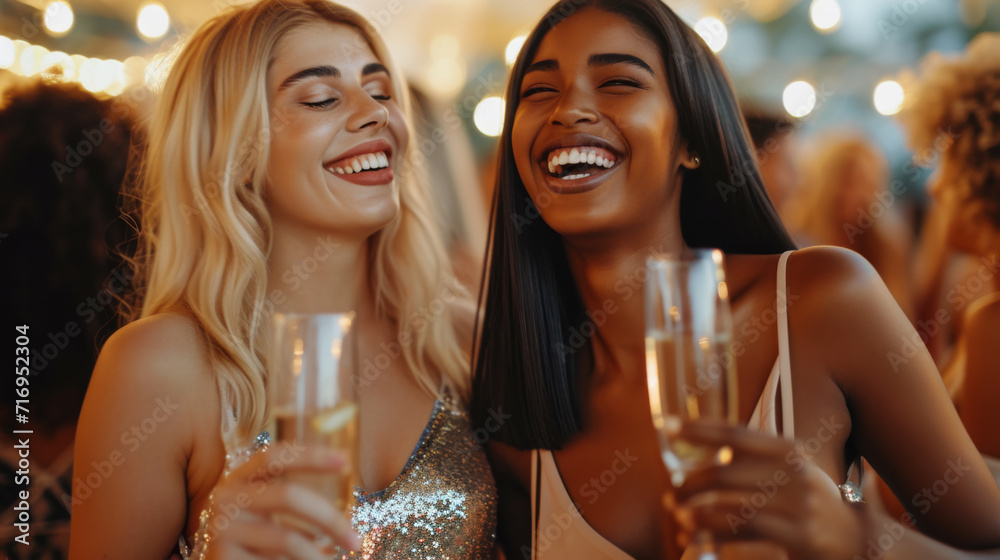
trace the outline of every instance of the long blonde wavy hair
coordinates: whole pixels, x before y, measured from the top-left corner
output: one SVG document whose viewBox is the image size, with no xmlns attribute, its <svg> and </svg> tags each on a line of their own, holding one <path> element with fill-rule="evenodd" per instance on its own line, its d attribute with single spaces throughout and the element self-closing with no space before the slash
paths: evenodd
<svg viewBox="0 0 1000 560">
<path fill-rule="evenodd" d="M 251 5 L 233 8 L 202 25 L 176 54 L 150 122 L 147 150 L 135 198 L 139 220 L 138 248 L 131 259 L 138 287 L 123 311 L 127 321 L 177 309 L 195 318 L 207 342 L 224 410 L 223 428 L 227 444 L 244 443 L 265 425 L 265 361 L 268 324 L 267 265 L 272 233 L 264 195 L 270 124 L 266 84 L 267 71 L 281 38 L 294 28 L 317 21 L 353 26 L 393 76 L 394 93 L 410 124 L 410 103 L 401 78 L 375 28 L 355 11 L 321 0 L 265 0 Z M 396 323 L 398 337 L 404 358 L 415 379 L 429 392 L 438 395 L 442 382 L 464 399 L 468 399 L 468 353 L 459 345 L 447 304 L 456 292 L 448 259 L 432 217 L 425 188 L 411 156 L 416 141 L 409 142 L 405 169 L 399 174 L 400 212 L 393 221 L 369 239 L 369 276 L 378 314 Z"/>
</svg>

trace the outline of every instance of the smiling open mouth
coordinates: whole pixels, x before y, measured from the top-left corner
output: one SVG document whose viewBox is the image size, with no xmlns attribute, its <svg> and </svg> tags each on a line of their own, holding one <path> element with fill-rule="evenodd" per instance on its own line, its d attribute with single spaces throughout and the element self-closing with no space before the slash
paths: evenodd
<svg viewBox="0 0 1000 560">
<path fill-rule="evenodd" d="M 333 162 L 327 165 L 327 169 L 339 175 L 359 173 L 364 171 L 384 169 L 390 166 L 386 152 L 379 151 L 374 153 L 363 154 L 356 156 Z"/>
<path fill-rule="evenodd" d="M 553 177 L 568 181 L 586 178 L 614 167 L 618 160 L 617 156 L 605 148 L 594 146 L 576 146 L 553 149 L 548 155 L 546 161 L 549 174 Z"/>
</svg>

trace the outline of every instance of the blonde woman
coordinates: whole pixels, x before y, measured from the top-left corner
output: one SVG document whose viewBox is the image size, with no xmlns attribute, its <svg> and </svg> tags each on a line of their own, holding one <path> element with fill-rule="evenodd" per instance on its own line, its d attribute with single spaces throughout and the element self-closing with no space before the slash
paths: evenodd
<svg viewBox="0 0 1000 560">
<path fill-rule="evenodd" d="M 447 259 L 428 214 L 426 197 L 407 158 L 409 142 L 408 104 L 401 78 L 373 27 L 351 10 L 324 1 L 267 0 L 236 8 L 204 24 L 185 45 L 174 62 L 151 123 L 141 191 L 141 244 L 135 261 L 140 290 L 133 320 L 111 338 L 101 352 L 80 418 L 76 452 L 71 558 L 164 559 L 178 547 L 183 556 L 217 558 L 321 558 L 321 546 L 301 533 L 270 521 L 275 512 L 291 512 L 325 529 L 337 544 L 377 559 L 402 551 L 423 556 L 488 557 L 493 546 L 496 496 L 492 475 L 461 406 L 469 393 L 467 345 L 474 315 L 460 311 L 460 290 L 451 283 Z M 343 461 L 333 450 L 255 449 L 266 416 L 263 342 L 270 312 L 339 312 L 351 309 L 357 312 L 362 357 L 376 366 L 357 384 L 361 408 L 359 474 L 362 485 L 352 519 L 361 543 L 326 498 L 280 478 L 295 470 L 339 470 Z"/>
</svg>

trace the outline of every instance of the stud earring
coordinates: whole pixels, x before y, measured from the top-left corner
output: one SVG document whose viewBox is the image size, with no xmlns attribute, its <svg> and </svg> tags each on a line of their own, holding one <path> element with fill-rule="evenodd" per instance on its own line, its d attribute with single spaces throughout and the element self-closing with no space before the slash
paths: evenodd
<svg viewBox="0 0 1000 560">
<path fill-rule="evenodd" d="M 693 154 L 693 161 L 695 168 L 700 167 L 701 163 L 701 160 L 699 155 L 695 154 Z"/>
</svg>

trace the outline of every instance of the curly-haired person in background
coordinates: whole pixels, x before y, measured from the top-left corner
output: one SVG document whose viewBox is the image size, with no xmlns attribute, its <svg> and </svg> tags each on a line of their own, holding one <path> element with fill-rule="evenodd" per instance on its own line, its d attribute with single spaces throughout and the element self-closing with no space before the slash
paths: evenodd
<svg viewBox="0 0 1000 560">
<path fill-rule="evenodd" d="M 923 61 L 920 75 L 908 90 L 908 103 L 899 118 L 908 131 L 910 146 L 919 154 L 941 153 L 936 174 L 927 187 L 935 202 L 934 228 L 925 235 L 925 243 L 939 243 L 953 250 L 973 255 L 979 262 L 976 272 L 963 283 L 975 290 L 977 284 L 987 287 L 987 295 L 968 301 L 956 355 L 945 374 L 949 384 L 957 388 L 952 393 L 966 429 L 1000 481 L 1000 470 L 1000 455 L 1000 409 L 995 405 L 1000 396 L 1000 360 L 995 351 L 1000 333 L 1000 133 L 1000 34 L 981 34 L 970 43 L 964 56 L 950 60 L 933 53 Z M 935 267 L 936 283 L 940 286 L 943 276 L 943 260 Z M 934 316 L 941 323 L 946 318 Z M 940 142 L 946 133 L 947 143 Z"/>
<path fill-rule="evenodd" d="M 75 85 L 34 82 L 5 91 L 0 107 L 0 263 L 5 272 L 0 279 L 0 314 L 11 334 L 5 338 L 12 346 L 15 340 L 14 325 L 27 325 L 29 366 L 15 387 L 8 385 L 2 418 L 4 436 L 0 436 L 0 552 L 5 558 L 66 559 L 69 541 L 70 489 L 76 423 L 99 345 L 113 332 L 113 301 L 130 280 L 120 269 L 114 249 L 127 238 L 127 227 L 118 218 L 118 192 L 125 176 L 133 128 L 125 105 L 99 99 Z M 14 429 L 30 429 L 30 476 L 18 473 L 18 443 L 7 439 Z M 13 389 L 28 397 L 28 424 L 15 424 Z M 27 491 L 31 534 L 27 538 L 15 525 L 23 509 L 20 491 Z M 15 347 L 8 347 L 7 356 L 15 355 Z"/>
</svg>

